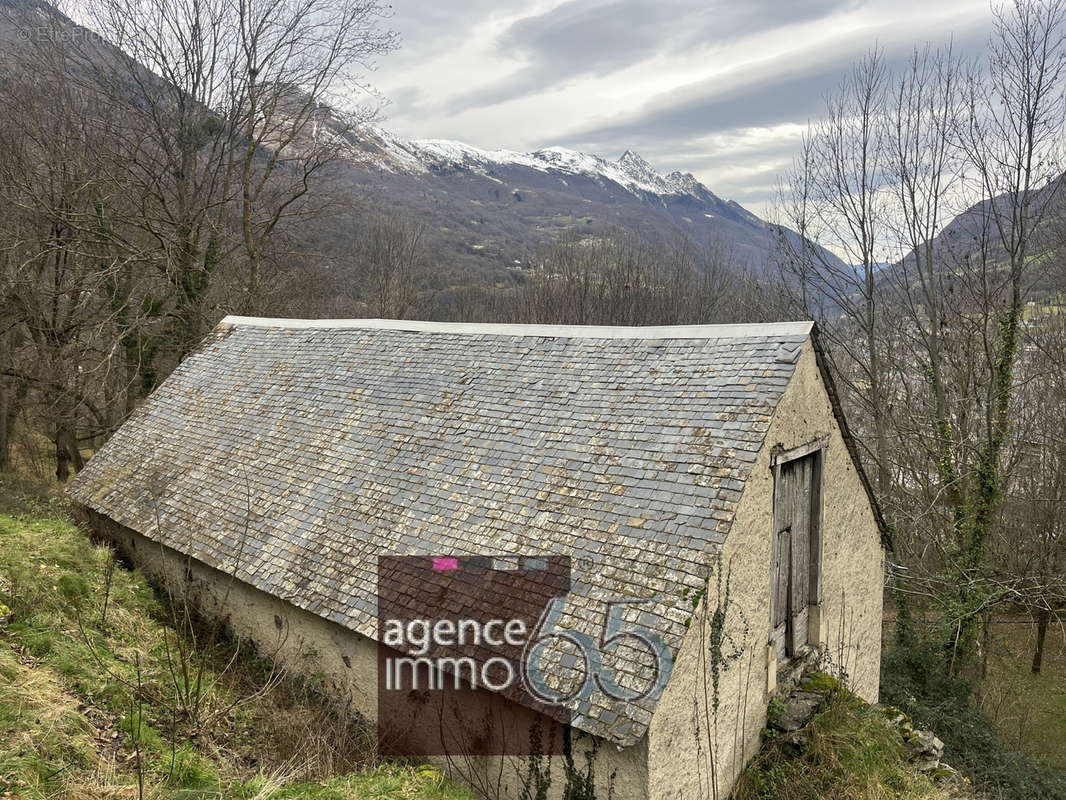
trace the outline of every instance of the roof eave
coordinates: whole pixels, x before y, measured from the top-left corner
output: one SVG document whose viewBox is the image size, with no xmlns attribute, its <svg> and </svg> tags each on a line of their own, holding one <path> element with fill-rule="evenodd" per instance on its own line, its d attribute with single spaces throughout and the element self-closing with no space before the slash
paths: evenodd
<svg viewBox="0 0 1066 800">
<path fill-rule="evenodd" d="M 834 380 L 828 366 L 828 361 L 820 342 L 819 330 L 816 324 L 812 323 L 810 338 L 820 373 L 831 403 L 832 410 L 845 444 L 854 464 L 876 520 L 882 543 L 887 551 L 894 552 L 894 544 L 890 530 L 874 492 L 872 484 L 861 460 L 858 446 L 851 432 L 845 417 Z"/>
</svg>

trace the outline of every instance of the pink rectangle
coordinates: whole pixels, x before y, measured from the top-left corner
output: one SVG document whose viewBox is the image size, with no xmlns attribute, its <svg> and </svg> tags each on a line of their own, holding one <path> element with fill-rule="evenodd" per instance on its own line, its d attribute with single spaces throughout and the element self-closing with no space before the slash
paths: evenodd
<svg viewBox="0 0 1066 800">
<path fill-rule="evenodd" d="M 434 557 L 432 567 L 433 571 L 444 571 L 457 570 L 459 566 L 458 563 L 458 559 L 454 557 Z"/>
</svg>

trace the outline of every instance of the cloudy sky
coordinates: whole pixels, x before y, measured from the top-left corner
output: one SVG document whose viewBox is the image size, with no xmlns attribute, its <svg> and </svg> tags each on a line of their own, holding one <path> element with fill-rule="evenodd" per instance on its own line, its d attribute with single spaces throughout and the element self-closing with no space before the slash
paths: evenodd
<svg viewBox="0 0 1066 800">
<path fill-rule="evenodd" d="M 987 0 L 551 0 L 392 0 L 394 15 L 389 24 L 403 37 L 401 49 L 380 59 L 369 79 L 388 101 L 382 126 L 405 138 L 453 138 L 482 148 L 528 150 L 559 144 L 616 159 L 627 147 L 636 150 L 661 171 L 691 171 L 715 192 L 763 214 L 779 173 L 791 162 L 808 119 L 818 117 L 825 93 L 837 85 L 850 65 L 874 44 L 883 48 L 890 61 L 901 61 L 918 45 L 951 41 L 956 50 L 978 56 L 986 46 L 991 14 Z"/>
</svg>

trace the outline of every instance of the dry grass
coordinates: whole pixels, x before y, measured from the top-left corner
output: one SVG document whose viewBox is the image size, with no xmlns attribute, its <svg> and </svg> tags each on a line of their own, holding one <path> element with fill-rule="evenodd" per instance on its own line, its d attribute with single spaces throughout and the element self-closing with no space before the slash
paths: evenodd
<svg viewBox="0 0 1066 800">
<path fill-rule="evenodd" d="M 1032 654 L 1035 643 L 1036 627 L 1026 619 L 993 625 L 991 632 L 987 679 L 980 684 L 979 707 L 993 721 L 1005 743 L 1053 768 L 1066 771 L 1066 632 L 1061 627 L 1051 626 L 1047 634 L 1042 672 L 1039 676 L 1031 673 Z"/>
<path fill-rule="evenodd" d="M 92 544 L 66 517 L 63 503 L 23 482 L 0 476 L 0 519 L 0 631 L 0 796 L 37 799 L 139 797 L 138 772 L 145 782 L 144 797 L 233 798 L 341 800 L 358 797 L 422 797 L 428 800 L 457 800 L 471 795 L 445 781 L 435 769 L 378 762 L 373 730 L 355 715 L 343 713 L 312 681 L 277 674 L 270 664 L 244 648 L 234 660 L 234 642 L 222 642 L 207 654 L 208 705 L 225 711 L 207 727 L 193 727 L 180 711 L 164 648 L 166 618 L 161 602 L 140 573 L 119 568 L 113 571 L 106 621 L 102 619 L 104 584 L 111 551 Z"/>
</svg>

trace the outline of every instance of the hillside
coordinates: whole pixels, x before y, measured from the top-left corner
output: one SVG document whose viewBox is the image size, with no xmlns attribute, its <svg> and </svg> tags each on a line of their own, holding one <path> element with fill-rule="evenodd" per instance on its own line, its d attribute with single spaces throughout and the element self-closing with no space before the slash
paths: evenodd
<svg viewBox="0 0 1066 800">
<path fill-rule="evenodd" d="M 341 183 L 358 196 L 425 222 L 438 260 L 469 264 L 476 272 L 526 269 L 537 246 L 567 233 L 588 236 L 623 228 L 647 241 L 663 243 L 686 237 L 699 244 L 710 244 L 734 265 L 760 272 L 768 269 L 778 235 L 795 238 L 794 232 L 771 225 L 733 201 L 721 199 L 689 173 L 659 173 L 638 154 L 628 149 L 617 161 L 554 146 L 528 153 L 503 150 L 483 150 L 458 142 L 439 140 L 404 141 L 374 126 L 349 131 L 338 127 L 334 134 L 344 139 L 343 156 L 336 166 Z"/>
<path fill-rule="evenodd" d="M 483 150 L 463 143 L 437 139 L 403 140 L 372 124 L 350 125 L 326 107 L 302 141 L 330 137 L 337 141 L 339 158 L 329 166 L 331 182 L 336 188 L 338 213 L 314 220 L 304 246 L 314 252 L 349 253 L 357 244 L 359 223 L 370 206 L 411 218 L 426 226 L 426 243 L 439 276 L 430 288 L 464 285 L 484 287 L 519 280 L 540 246 L 563 235 L 598 236 L 621 229 L 654 246 L 687 238 L 700 246 L 709 245 L 734 267 L 763 272 L 768 268 L 778 236 L 796 239 L 797 233 L 770 224 L 734 201 L 722 199 L 688 172 L 660 173 L 639 155 L 629 149 L 616 160 L 559 147 L 548 147 L 527 153 L 504 150 Z M 148 71 L 41 0 L 0 0 L 0 57 L 14 58 L 46 36 L 73 43 L 71 67 L 89 81 L 115 68 Z M 163 80 L 149 75 L 145 83 Z"/>
<path fill-rule="evenodd" d="M 978 269 L 984 251 L 996 270 L 1002 270 L 1007 258 L 996 227 L 996 217 L 1009 217 L 1012 212 L 1009 196 L 1001 195 L 990 200 L 986 199 L 964 208 L 949 221 L 931 242 L 931 249 L 937 259 L 938 267 L 946 275 L 962 276 Z M 1031 307 L 1061 306 L 1066 288 L 1066 276 L 1061 258 L 1046 257 L 1061 249 L 1066 223 L 1066 172 L 1030 194 L 1030 216 L 1040 221 L 1030 246 L 1029 258 L 1034 260 L 1025 284 Z M 905 267 L 913 274 L 914 254 L 910 253 L 901 261 L 883 266 L 886 276 Z"/>
<path fill-rule="evenodd" d="M 170 611 L 139 572 L 114 565 L 108 548 L 92 545 L 68 518 L 60 500 L 28 499 L 11 476 L 0 475 L 0 696 L 0 797 L 22 799 L 171 797 L 324 800 L 371 797 L 470 800 L 469 793 L 450 784 L 436 768 L 378 761 L 373 735 L 359 720 L 343 717 L 321 698 L 314 684 L 285 676 L 234 643 L 198 627 L 198 638 L 180 637 L 169 623 Z M 191 667 L 193 695 L 182 680 L 182 665 Z"/>
</svg>

